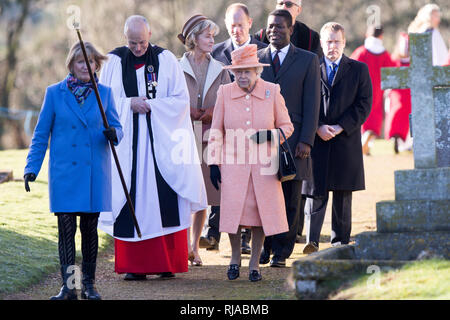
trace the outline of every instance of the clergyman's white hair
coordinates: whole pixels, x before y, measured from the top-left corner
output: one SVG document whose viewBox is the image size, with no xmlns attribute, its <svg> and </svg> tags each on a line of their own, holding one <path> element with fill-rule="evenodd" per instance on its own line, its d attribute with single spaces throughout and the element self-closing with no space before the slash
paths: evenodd
<svg viewBox="0 0 450 320">
<path fill-rule="evenodd" d="M 144 23 L 147 27 L 150 32 L 150 26 L 147 19 L 143 16 L 139 15 L 133 15 L 129 17 L 128 17 L 125 23 L 124 28 L 124 35 L 128 35 L 127 34 L 129 27 L 130 23 L 136 20 L 139 20 Z"/>
</svg>

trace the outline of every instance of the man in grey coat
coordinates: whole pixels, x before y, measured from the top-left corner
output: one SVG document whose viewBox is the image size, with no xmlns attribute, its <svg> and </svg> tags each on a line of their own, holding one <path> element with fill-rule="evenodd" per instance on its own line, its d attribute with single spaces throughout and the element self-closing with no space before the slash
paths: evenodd
<svg viewBox="0 0 450 320">
<path fill-rule="evenodd" d="M 301 196 L 302 182 L 311 178 L 311 164 L 310 153 L 313 146 L 318 123 L 320 100 L 320 77 L 319 60 L 317 55 L 308 51 L 297 48 L 290 42 L 290 37 L 293 31 L 292 16 L 287 10 L 275 10 L 269 14 L 266 32 L 270 43 L 269 47 L 258 51 L 258 57 L 261 63 L 269 63 L 272 67 L 265 68 L 261 76 L 264 80 L 279 84 L 292 122 L 294 126 L 294 133 L 288 140 L 291 149 L 295 154 L 297 170 L 297 175 L 294 180 L 288 181 L 282 183 L 285 200 L 289 231 L 272 237 L 267 236 L 261 256 L 260 263 L 269 263 L 271 253 L 274 253 L 271 262 L 271 267 L 285 267 L 285 261 L 292 253 L 295 243 L 300 214 L 303 210 L 304 202 Z"/>
</svg>

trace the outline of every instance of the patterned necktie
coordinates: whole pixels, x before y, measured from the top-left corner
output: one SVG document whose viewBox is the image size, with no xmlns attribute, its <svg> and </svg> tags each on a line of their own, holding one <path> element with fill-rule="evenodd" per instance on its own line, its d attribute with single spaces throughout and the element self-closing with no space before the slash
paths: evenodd
<svg viewBox="0 0 450 320">
<path fill-rule="evenodd" d="M 333 62 L 331 66 L 331 71 L 328 77 L 328 82 L 329 86 L 332 86 L 333 81 L 336 74 L 337 68 L 337 64 Z"/>
<path fill-rule="evenodd" d="M 275 55 L 273 59 L 273 63 L 275 76 L 277 74 L 281 67 L 280 61 L 278 53 L 279 53 L 279 50 L 277 50 Z"/>
</svg>

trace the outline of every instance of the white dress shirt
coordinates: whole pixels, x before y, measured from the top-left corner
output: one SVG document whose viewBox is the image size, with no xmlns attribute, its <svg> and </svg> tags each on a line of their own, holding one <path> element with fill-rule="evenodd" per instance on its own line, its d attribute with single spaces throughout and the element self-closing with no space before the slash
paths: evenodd
<svg viewBox="0 0 450 320">
<path fill-rule="evenodd" d="M 289 50 L 290 44 L 288 44 L 288 45 L 281 49 L 278 54 L 280 62 L 280 66 L 281 66 Z M 273 60 L 276 53 L 277 49 L 271 45 L 270 46 L 270 47 L 272 59 Z"/>
</svg>

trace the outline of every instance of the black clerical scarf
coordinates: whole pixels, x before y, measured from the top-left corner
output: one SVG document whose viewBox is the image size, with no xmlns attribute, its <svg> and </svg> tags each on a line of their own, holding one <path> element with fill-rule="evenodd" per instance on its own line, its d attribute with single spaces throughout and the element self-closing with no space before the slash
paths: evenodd
<svg viewBox="0 0 450 320">
<path fill-rule="evenodd" d="M 148 99 L 155 99 L 156 93 L 159 65 L 158 55 L 166 49 L 149 44 L 147 51 L 142 57 L 136 57 L 126 46 L 115 49 L 111 53 L 121 58 L 122 68 L 122 79 L 126 97 L 135 97 L 139 96 L 135 65 L 145 64 L 146 95 Z M 152 149 L 158 195 L 159 199 L 162 227 L 171 227 L 180 226 L 177 194 L 167 183 L 162 176 L 157 165 L 153 140 L 153 134 L 151 125 L 150 112 L 145 115 L 146 117 Z M 134 227 L 132 217 L 128 205 L 125 204 L 116 220 L 114 227 L 114 236 L 125 238 L 134 238 Z M 130 195 L 134 205 L 135 204 L 136 194 L 136 185 L 137 149 L 139 121 L 139 113 L 133 113 L 133 154 Z M 147 210 L 154 210 L 152 207 Z"/>
</svg>

